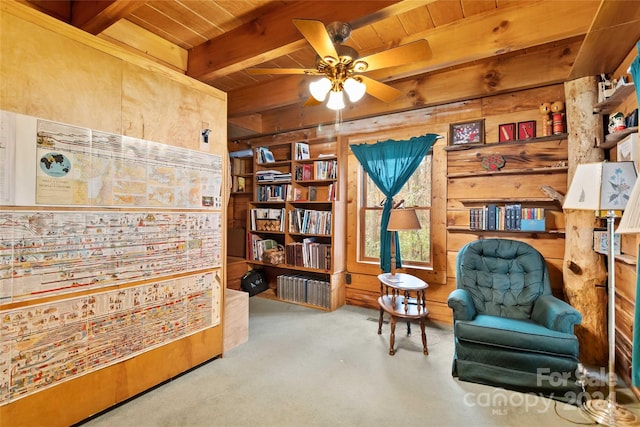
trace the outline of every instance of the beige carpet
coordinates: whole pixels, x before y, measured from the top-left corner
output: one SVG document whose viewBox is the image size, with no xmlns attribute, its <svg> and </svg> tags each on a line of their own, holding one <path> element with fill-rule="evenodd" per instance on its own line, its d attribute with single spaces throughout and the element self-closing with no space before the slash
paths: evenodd
<svg viewBox="0 0 640 427">
<path fill-rule="evenodd" d="M 428 330 L 429 356 L 423 356 L 418 325 L 414 325 L 412 337 L 406 337 L 406 325 L 399 324 L 396 333 L 396 356 L 388 356 L 389 326 L 385 323 L 382 336 L 377 335 L 377 311 L 348 306 L 329 313 L 253 296 L 250 300 L 250 337 L 248 342 L 227 352 L 223 358 L 212 361 L 84 423 L 88 427 L 117 426 L 466 426 L 556 426 L 593 425 L 578 408 L 533 395 L 511 392 L 491 387 L 458 381 L 450 376 L 453 348 L 453 338 L 450 325 L 430 323 Z"/>
</svg>

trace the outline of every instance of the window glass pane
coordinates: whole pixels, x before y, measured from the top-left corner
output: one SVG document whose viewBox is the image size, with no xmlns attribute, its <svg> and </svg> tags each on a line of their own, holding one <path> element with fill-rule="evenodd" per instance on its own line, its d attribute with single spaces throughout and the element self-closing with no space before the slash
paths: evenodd
<svg viewBox="0 0 640 427">
<path fill-rule="evenodd" d="M 421 230 L 415 230 L 400 232 L 400 248 L 404 265 L 431 264 L 430 227 L 431 185 L 431 172 L 432 156 L 428 154 L 414 173 L 394 199 L 397 201 L 405 199 L 404 207 L 415 207 L 421 226 Z M 360 218 L 364 219 L 364 224 L 360 224 L 361 230 L 360 237 L 360 259 L 370 261 L 379 260 L 380 246 L 379 238 L 380 222 L 382 211 L 381 204 L 385 198 L 366 173 L 364 173 L 364 190 L 362 200 L 364 213 Z"/>
<path fill-rule="evenodd" d="M 398 232 L 400 243 L 400 251 L 404 265 L 410 262 L 421 263 L 430 263 L 430 210 L 416 210 L 421 226 L 421 230 L 410 230 Z"/>
<path fill-rule="evenodd" d="M 416 170 L 395 198 L 397 200 L 405 199 L 405 207 L 419 206 L 426 207 L 431 206 L 431 160 L 432 156 L 428 155 Z"/>
<path fill-rule="evenodd" d="M 404 199 L 406 207 L 415 206 L 419 206 L 426 207 L 431 206 L 431 163 L 432 156 L 428 154 L 414 173 L 394 199 L 398 201 Z M 377 207 L 383 202 L 385 198 L 383 194 L 372 181 L 368 174 L 365 174 L 366 180 L 365 207 Z"/>
<path fill-rule="evenodd" d="M 365 223 L 363 229 L 365 230 L 364 234 L 363 257 L 368 258 L 379 259 L 380 251 L 380 225 L 382 210 L 378 209 L 368 210 L 365 211 Z"/>
</svg>

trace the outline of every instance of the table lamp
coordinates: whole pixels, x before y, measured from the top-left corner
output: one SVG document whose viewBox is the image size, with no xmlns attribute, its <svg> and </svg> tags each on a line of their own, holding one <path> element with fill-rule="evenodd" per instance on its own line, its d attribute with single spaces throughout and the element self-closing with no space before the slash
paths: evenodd
<svg viewBox="0 0 640 427">
<path fill-rule="evenodd" d="M 628 204 L 631 192 L 637 179 L 635 167 L 633 162 L 602 162 L 578 165 L 563 205 L 563 209 L 589 210 L 595 212 L 597 216 L 606 217 L 607 223 L 608 248 L 607 252 L 608 262 L 608 367 L 608 399 L 589 399 L 584 403 L 583 408 L 588 415 L 596 422 L 610 426 L 638 425 L 637 417 L 632 412 L 616 403 L 615 346 L 615 278 L 614 237 L 614 221 L 618 214 L 625 209 Z"/>
<path fill-rule="evenodd" d="M 387 230 L 391 232 L 391 275 L 392 277 L 396 275 L 396 237 L 397 231 L 413 230 L 417 230 L 421 228 L 415 209 L 395 208 L 391 210 Z"/>
</svg>

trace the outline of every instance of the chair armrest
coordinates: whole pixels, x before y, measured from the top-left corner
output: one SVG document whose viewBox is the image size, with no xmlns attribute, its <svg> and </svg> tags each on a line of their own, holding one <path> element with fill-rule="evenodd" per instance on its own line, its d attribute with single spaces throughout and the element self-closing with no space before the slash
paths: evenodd
<svg viewBox="0 0 640 427">
<path fill-rule="evenodd" d="M 456 289 L 450 293 L 447 302 L 448 306 L 453 310 L 454 321 L 459 320 L 473 320 L 476 315 L 476 311 L 475 306 L 468 292 L 463 289 Z"/>
<path fill-rule="evenodd" d="M 582 317 L 580 313 L 569 304 L 551 295 L 542 295 L 535 303 L 532 313 L 532 320 L 550 329 L 565 333 L 574 333 L 574 325 L 581 323 Z"/>
</svg>

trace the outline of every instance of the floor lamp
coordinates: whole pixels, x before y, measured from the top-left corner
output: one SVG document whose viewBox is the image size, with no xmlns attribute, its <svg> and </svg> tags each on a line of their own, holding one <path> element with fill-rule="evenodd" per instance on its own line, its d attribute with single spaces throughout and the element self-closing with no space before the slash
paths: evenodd
<svg viewBox="0 0 640 427">
<path fill-rule="evenodd" d="M 397 231 L 413 230 L 417 230 L 421 228 L 415 209 L 394 208 L 391 211 L 387 228 L 391 233 L 391 276 L 394 277 L 396 273 L 396 245 L 395 236 Z M 401 205 L 401 202 L 396 205 Z"/>
<path fill-rule="evenodd" d="M 626 207 L 633 187 L 636 181 L 636 170 L 633 162 L 602 162 L 578 165 L 563 205 L 563 209 L 589 210 L 595 212 L 598 217 L 606 217 L 607 223 L 608 249 L 607 253 L 608 261 L 608 393 L 607 399 L 590 399 L 584 402 L 583 409 L 596 422 L 610 426 L 638 426 L 637 417 L 632 412 L 616 403 L 615 344 L 615 292 L 614 223 L 615 219 Z"/>
</svg>

